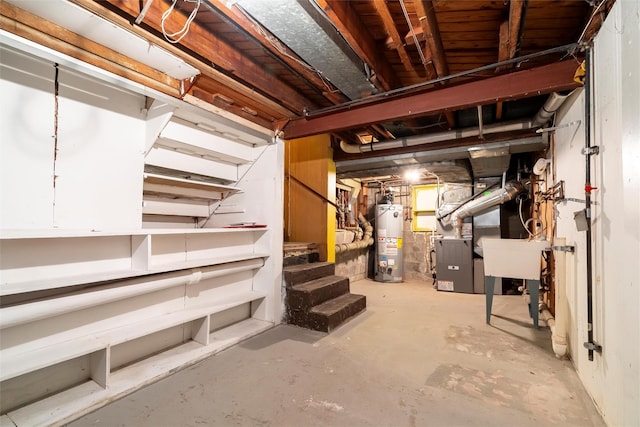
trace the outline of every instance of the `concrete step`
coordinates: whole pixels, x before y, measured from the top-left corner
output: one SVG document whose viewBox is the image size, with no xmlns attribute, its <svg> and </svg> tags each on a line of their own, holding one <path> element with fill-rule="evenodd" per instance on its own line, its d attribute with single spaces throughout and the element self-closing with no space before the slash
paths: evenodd
<svg viewBox="0 0 640 427">
<path fill-rule="evenodd" d="M 349 292 L 349 278 L 338 276 L 328 276 L 293 286 L 287 289 L 287 306 L 290 311 L 304 310 L 308 310 L 312 307 Z"/>
<path fill-rule="evenodd" d="M 309 310 L 307 317 L 307 327 L 311 329 L 326 332 L 330 332 L 353 316 L 363 311 L 366 307 L 366 297 L 363 295 L 351 294 L 349 293 L 327 301 Z"/>
<path fill-rule="evenodd" d="M 294 265 L 283 268 L 283 272 L 285 283 L 288 288 L 323 277 L 335 275 L 335 267 L 334 263 L 320 262 L 306 264 Z"/>
<path fill-rule="evenodd" d="M 285 267 L 302 264 L 318 262 L 319 260 L 319 251 L 317 243 L 289 242 L 284 242 L 283 249 L 283 267 Z"/>
</svg>

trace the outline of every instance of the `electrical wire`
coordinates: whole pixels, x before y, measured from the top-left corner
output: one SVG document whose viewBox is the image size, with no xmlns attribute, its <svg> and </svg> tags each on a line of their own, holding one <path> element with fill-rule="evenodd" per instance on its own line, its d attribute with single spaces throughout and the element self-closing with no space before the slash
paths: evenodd
<svg viewBox="0 0 640 427">
<path fill-rule="evenodd" d="M 591 15 L 580 36 L 578 39 L 577 44 L 579 45 L 583 43 L 583 39 L 595 16 L 599 13 L 600 9 L 607 1 L 605 0 L 601 0 L 601 2 L 597 5 L 595 9 Z"/>
<path fill-rule="evenodd" d="M 406 7 L 404 3 L 404 0 L 400 0 L 400 4 L 406 21 L 409 27 L 416 47 L 420 56 L 422 64 L 426 67 L 428 65 L 427 61 L 422 51 L 412 24 L 409 17 Z"/>
<path fill-rule="evenodd" d="M 191 13 L 188 17 L 183 27 L 179 30 L 175 32 L 171 33 L 167 33 L 165 26 L 165 22 L 174 11 L 178 0 L 173 0 L 171 6 L 162 14 L 161 21 L 161 27 L 162 33 L 164 37 L 169 43 L 176 44 L 178 43 L 188 34 L 190 25 L 195 18 L 197 14 L 199 8 L 201 4 L 201 0 L 183 0 L 186 2 L 188 1 L 195 2 L 195 6 Z M 177 39 L 173 38 L 177 36 Z"/>
</svg>

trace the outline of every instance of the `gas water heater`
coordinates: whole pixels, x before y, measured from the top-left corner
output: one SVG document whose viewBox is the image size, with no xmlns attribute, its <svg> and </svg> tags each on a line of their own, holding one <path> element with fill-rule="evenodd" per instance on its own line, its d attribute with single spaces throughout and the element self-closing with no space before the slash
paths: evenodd
<svg viewBox="0 0 640 427">
<path fill-rule="evenodd" d="M 381 204 L 376 206 L 376 215 L 375 219 L 376 229 L 376 259 L 375 280 L 381 282 L 402 282 L 403 268 L 403 206 L 392 204 Z"/>
</svg>

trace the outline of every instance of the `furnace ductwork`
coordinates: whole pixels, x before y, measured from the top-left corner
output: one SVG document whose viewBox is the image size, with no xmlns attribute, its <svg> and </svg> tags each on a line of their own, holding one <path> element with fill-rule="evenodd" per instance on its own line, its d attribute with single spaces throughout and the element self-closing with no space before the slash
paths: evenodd
<svg viewBox="0 0 640 427">
<path fill-rule="evenodd" d="M 455 228 L 455 238 L 461 238 L 462 230 L 462 223 L 464 218 L 480 213 L 494 206 L 502 204 L 513 199 L 520 194 L 527 191 L 520 182 L 515 181 L 506 183 L 504 187 L 496 190 L 486 195 L 482 196 L 463 205 L 451 214 L 451 223 Z"/>
</svg>

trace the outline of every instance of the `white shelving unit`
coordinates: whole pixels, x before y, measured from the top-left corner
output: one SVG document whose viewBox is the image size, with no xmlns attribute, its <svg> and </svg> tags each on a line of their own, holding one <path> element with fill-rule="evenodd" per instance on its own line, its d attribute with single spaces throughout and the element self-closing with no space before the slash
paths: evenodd
<svg viewBox="0 0 640 427">
<path fill-rule="evenodd" d="M 282 237 L 277 228 L 282 220 L 284 152 L 267 130 L 263 132 L 149 90 L 103 81 L 79 62 L 70 68 L 50 57 L 2 46 L 0 84 L 10 116 L 28 117 L 30 122 L 8 121 L 0 134 L 1 162 L 0 263 L 0 426 L 62 425 L 86 413 L 274 326 L 281 320 Z M 269 225 L 262 228 L 226 228 L 231 222 L 252 222 Z M 51 134 L 59 118 L 57 155 L 50 149 Z M 43 107 L 35 116 L 30 105 L 52 106 L 56 100 L 57 110 Z M 59 92 L 54 94 L 54 79 L 61 81 Z"/>
<path fill-rule="evenodd" d="M 0 381 L 9 391 L 24 378 L 45 378 L 56 370 L 88 372 L 86 381 L 52 396 L 7 414 L 18 425 L 48 424 L 52 419 L 61 424 L 119 396 L 137 389 L 273 326 L 276 320 L 260 314 L 260 308 L 272 295 L 254 280 L 257 271 L 264 267 L 270 254 L 257 250 L 270 231 L 266 228 L 212 228 L 208 229 L 154 229 L 126 231 L 40 230 L 10 230 L 0 233 L 0 290 L 3 298 L 22 298 L 29 293 L 40 292 L 44 299 L 30 299 L 0 307 Z M 144 341 L 159 334 L 175 341 L 159 351 L 144 349 Z M 113 361 L 114 357 L 141 361 L 121 367 Z M 59 413 L 60 418 L 42 417 L 52 411 Z M 175 329 L 180 330 L 178 342 L 170 336 Z M 64 396 L 74 396 L 64 405 L 59 405 Z M 156 355 L 150 357 L 139 357 L 147 353 Z"/>
<path fill-rule="evenodd" d="M 145 229 L 126 232 L 109 231 L 59 230 L 13 230 L 0 232 L 0 296 L 54 289 L 85 284 L 131 278 L 141 276 L 267 257 L 267 253 L 256 252 L 254 246 L 257 237 L 266 232 L 267 228 L 209 228 L 205 229 Z"/>
</svg>

